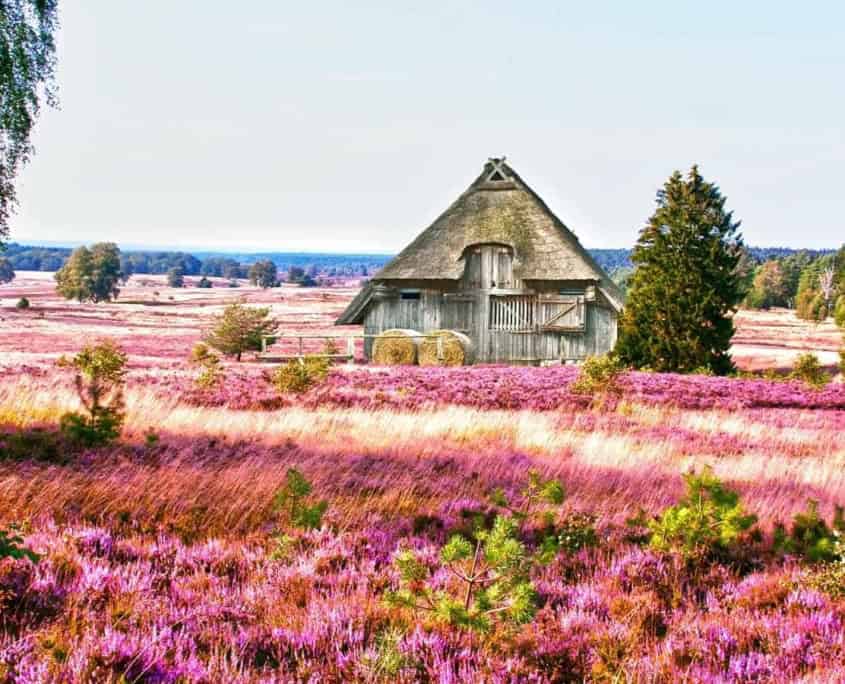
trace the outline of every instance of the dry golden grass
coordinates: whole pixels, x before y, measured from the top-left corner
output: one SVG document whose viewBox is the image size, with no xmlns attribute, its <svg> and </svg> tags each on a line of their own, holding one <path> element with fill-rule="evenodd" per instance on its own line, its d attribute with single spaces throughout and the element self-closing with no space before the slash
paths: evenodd
<svg viewBox="0 0 845 684">
<path fill-rule="evenodd" d="M 11 518 L 48 511 L 60 517 L 70 511 L 96 518 L 128 507 L 140 520 L 153 521 L 196 515 L 213 528 L 251 530 L 266 518 L 272 497 L 290 464 L 304 468 L 320 490 L 330 496 L 338 519 L 355 520 L 372 512 L 396 515 L 425 509 L 459 497 L 483 498 L 497 484 L 520 480 L 529 467 L 536 467 L 568 484 L 571 506 L 598 511 L 607 519 L 620 520 L 640 507 L 656 511 L 671 502 L 680 491 L 680 473 L 706 464 L 743 491 L 751 507 L 768 520 L 785 519 L 804 507 L 807 498 L 818 498 L 826 511 L 845 498 L 845 438 L 832 411 L 829 424 L 811 412 L 794 411 L 795 423 L 812 419 L 815 428 L 757 422 L 754 413 L 691 410 L 623 404 L 616 412 L 569 415 L 524 411 L 489 411 L 453 406 L 418 412 L 332 408 L 312 410 L 296 407 L 264 412 L 189 406 L 146 389 L 134 388 L 127 392 L 126 442 L 135 447 L 119 447 L 103 462 L 67 467 L 0 465 L 0 505 Z M 45 391 L 45 380 L 21 377 L 0 384 L 0 417 L 4 424 L 20 427 L 56 422 L 60 413 L 78 406 L 71 388 Z M 162 446 L 146 454 L 143 435 L 151 430 L 162 436 Z"/>
</svg>

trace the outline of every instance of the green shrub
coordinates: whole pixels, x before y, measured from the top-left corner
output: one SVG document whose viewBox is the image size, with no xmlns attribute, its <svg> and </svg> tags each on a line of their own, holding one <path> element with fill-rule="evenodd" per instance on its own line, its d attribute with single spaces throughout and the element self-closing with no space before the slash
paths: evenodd
<svg viewBox="0 0 845 684">
<path fill-rule="evenodd" d="M 297 468 L 291 468 L 287 471 L 285 485 L 276 492 L 273 502 L 275 510 L 285 516 L 290 524 L 303 529 L 318 529 L 322 524 L 322 519 L 328 507 L 328 503 L 323 500 L 309 505 L 307 501 L 312 491 L 312 485 Z"/>
<path fill-rule="evenodd" d="M 598 540 L 595 528 L 595 516 L 587 513 L 574 512 L 566 516 L 558 526 L 556 531 L 558 548 L 569 554 L 574 553 L 582 549 L 595 546 Z"/>
<path fill-rule="evenodd" d="M 574 394 L 589 395 L 596 395 L 617 394 L 621 392 L 618 380 L 624 368 L 617 358 L 611 354 L 607 354 L 599 356 L 589 356 L 583 363 L 580 368 L 578 377 L 573 383 L 570 389 Z"/>
<path fill-rule="evenodd" d="M 840 370 L 844 375 L 845 373 L 845 347 L 843 347 L 839 352 L 840 360 L 839 367 L 840 365 Z"/>
<path fill-rule="evenodd" d="M 73 443 L 81 446 L 90 447 L 102 446 L 112 443 L 121 435 L 124 418 L 122 405 L 102 406 L 87 415 L 76 412 L 65 413 L 60 420 L 60 432 Z"/>
<path fill-rule="evenodd" d="M 277 327 L 277 322 L 269 316 L 271 312 L 269 307 L 249 307 L 240 302 L 234 302 L 227 305 L 219 315 L 215 315 L 209 328 L 204 332 L 203 341 L 209 346 L 227 356 L 233 356 L 240 362 L 243 353 L 247 351 L 259 351 L 262 347 L 262 337 L 273 334 Z"/>
<path fill-rule="evenodd" d="M 386 592 L 385 599 L 388 604 L 427 614 L 438 620 L 454 626 L 481 632 L 488 632 L 495 623 L 503 625 L 518 625 L 531 621 L 536 609 L 536 593 L 529 579 L 530 562 L 524 546 L 517 536 L 519 524 L 513 517 L 497 516 L 491 530 L 477 530 L 475 544 L 461 535 L 455 535 L 442 547 L 439 557 L 440 568 L 447 570 L 453 581 L 446 588 L 434 589 L 430 586 L 431 571 L 412 550 L 404 549 L 396 554 L 394 563 L 399 575 L 398 590 Z"/>
<path fill-rule="evenodd" d="M 375 641 L 376 651 L 375 656 L 370 662 L 374 677 L 374 681 L 394 681 L 401 671 L 410 666 L 410 658 L 399 649 L 399 645 L 404 635 L 400 629 L 393 628 L 385 630 L 377 635 Z"/>
<path fill-rule="evenodd" d="M 0 529 L 0 560 L 5 558 L 20 559 L 27 559 L 34 563 L 39 562 L 40 556 L 24 546 L 24 540 L 20 535 L 17 527 L 13 524 L 7 529 Z"/>
<path fill-rule="evenodd" d="M 828 525 L 818 512 L 818 501 L 808 500 L 806 510 L 796 514 L 793 518 L 791 529 L 788 533 L 782 525 L 778 525 L 775 530 L 775 547 L 782 551 L 802 557 L 812 562 L 834 561 L 839 559 L 842 550 L 839 544 L 839 536 L 845 532 L 845 515 L 842 507 L 837 506 L 832 525 Z"/>
<path fill-rule="evenodd" d="M 224 379 L 225 375 L 221 363 L 220 358 L 210 350 L 208 346 L 200 342 L 193 347 L 189 360 L 194 365 L 198 367 L 200 371 L 194 382 L 200 389 L 212 389 L 221 383 Z"/>
<path fill-rule="evenodd" d="M 713 474 L 711 468 L 706 468 L 699 474 L 692 472 L 685 474 L 686 496 L 675 505 L 667 509 L 658 517 L 646 523 L 649 531 L 649 542 L 652 547 L 661 551 L 677 552 L 689 559 L 701 559 L 717 557 L 738 543 L 742 537 L 756 522 L 756 516 L 746 513 L 740 502 L 738 493 L 726 488 Z"/>
<path fill-rule="evenodd" d="M 20 310 L 29 309 L 31 305 L 29 300 L 25 297 L 21 297 L 16 303 L 15 307 Z"/>
<path fill-rule="evenodd" d="M 306 391 L 319 382 L 325 379 L 328 373 L 330 365 L 329 359 L 317 356 L 307 356 L 302 359 L 293 359 L 278 367 L 272 375 L 272 382 L 280 394 L 290 393 L 299 394 Z"/>
<path fill-rule="evenodd" d="M 160 442 L 160 436 L 152 428 L 148 428 L 144 433 L 144 443 L 147 448 L 155 448 Z"/>
<path fill-rule="evenodd" d="M 36 428 L 4 433 L 0 433 L 0 459 L 8 459 L 17 461 L 32 460 L 61 464 L 68 462 L 67 449 L 59 433 Z"/>
<path fill-rule="evenodd" d="M 812 588 L 826 593 L 836 600 L 841 600 L 845 599 L 845 561 L 840 560 L 832 563 L 821 563 L 808 574 L 807 584 Z"/>
<path fill-rule="evenodd" d="M 835 323 L 840 327 L 845 328 L 845 293 L 838 298 L 834 311 L 834 315 Z"/>
<path fill-rule="evenodd" d="M 74 368 L 76 390 L 85 412 L 70 412 L 63 415 L 60 422 L 61 432 L 73 442 L 83 446 L 98 446 L 110 443 L 120 435 L 124 419 L 123 389 L 125 380 L 127 356 L 113 341 L 104 340 L 91 345 L 87 345 L 72 359 L 61 357 L 58 362 L 59 367 Z"/>
<path fill-rule="evenodd" d="M 205 276 L 202 276 L 200 280 L 197 283 L 197 288 L 206 289 L 211 289 L 213 286 L 212 281 Z"/>
<path fill-rule="evenodd" d="M 819 389 L 824 387 L 830 380 L 830 377 L 821 365 L 820 361 L 816 355 L 812 353 L 806 353 L 801 355 L 797 358 L 790 376 L 790 378 L 802 381 L 811 387 Z"/>
</svg>

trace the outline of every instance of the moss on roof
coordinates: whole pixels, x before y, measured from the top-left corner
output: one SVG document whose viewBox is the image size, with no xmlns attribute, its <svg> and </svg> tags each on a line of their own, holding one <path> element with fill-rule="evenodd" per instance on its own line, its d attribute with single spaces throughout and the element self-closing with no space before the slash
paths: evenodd
<svg viewBox="0 0 845 684">
<path fill-rule="evenodd" d="M 589 280 L 601 282 L 602 286 L 621 301 L 622 295 L 606 274 L 580 244 L 577 238 L 551 211 L 533 190 L 507 165 L 500 162 L 509 179 L 504 181 L 487 181 L 493 167 L 491 161 L 486 164 L 482 173 L 451 206 L 376 275 L 376 279 L 457 279 L 462 276 L 464 267 L 462 257 L 466 248 L 474 244 L 490 242 L 511 245 L 515 253 L 514 274 L 524 280 Z"/>
</svg>

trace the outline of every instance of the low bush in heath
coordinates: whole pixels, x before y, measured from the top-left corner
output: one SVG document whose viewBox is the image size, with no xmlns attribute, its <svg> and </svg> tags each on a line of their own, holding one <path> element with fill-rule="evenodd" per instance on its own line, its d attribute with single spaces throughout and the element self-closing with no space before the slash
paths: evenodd
<svg viewBox="0 0 845 684">
<path fill-rule="evenodd" d="M 125 380 L 127 356 L 112 340 L 104 340 L 94 344 L 86 345 L 80 352 L 70 359 L 63 357 L 57 362 L 60 367 L 72 368 L 75 372 L 74 381 L 78 396 L 85 412 L 68 412 L 61 417 L 61 432 L 74 442 L 83 446 L 96 446 L 110 443 L 119 437 L 125 417 L 123 394 Z"/>
<path fill-rule="evenodd" d="M 725 487 L 713 474 L 711 469 L 705 468 L 701 473 L 689 472 L 684 477 L 687 491 L 684 497 L 653 520 L 638 520 L 649 530 L 649 542 L 652 548 L 660 551 L 677 553 L 691 560 L 702 562 L 711 559 L 717 559 L 740 543 L 757 520 L 756 516 L 745 511 L 736 492 Z"/>
<path fill-rule="evenodd" d="M 817 500 L 810 500 L 807 504 L 806 510 L 794 516 L 789 530 L 778 524 L 775 529 L 775 546 L 786 553 L 794 554 L 813 562 L 840 560 L 841 547 L 839 541 L 841 536 L 845 531 L 845 517 L 842 506 L 837 506 L 831 527 L 819 513 Z"/>
<path fill-rule="evenodd" d="M 813 388 L 823 388 L 830 381 L 830 377 L 821 364 L 817 356 L 812 353 L 805 353 L 798 357 L 791 373 L 791 377 L 801 381 Z"/>
<path fill-rule="evenodd" d="M 624 370 L 624 367 L 612 353 L 599 356 L 589 356 L 580 367 L 578 376 L 569 389 L 575 394 L 597 396 L 621 393 L 621 387 L 619 383 L 619 379 Z"/>
<path fill-rule="evenodd" d="M 278 367 L 272 375 L 272 381 L 278 392 L 282 394 L 299 394 L 303 393 L 326 378 L 328 374 L 330 363 L 328 359 L 320 356 L 307 356 L 301 359 L 293 359 Z"/>
</svg>

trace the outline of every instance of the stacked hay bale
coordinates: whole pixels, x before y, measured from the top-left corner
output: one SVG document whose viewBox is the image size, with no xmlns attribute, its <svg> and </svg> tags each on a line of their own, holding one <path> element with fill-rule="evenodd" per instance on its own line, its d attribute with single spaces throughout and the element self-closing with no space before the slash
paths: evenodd
<svg viewBox="0 0 845 684">
<path fill-rule="evenodd" d="M 458 366 L 473 363 L 474 349 L 470 338 L 462 333 L 450 330 L 436 330 L 427 334 L 420 344 L 418 354 L 420 366 Z"/>
<path fill-rule="evenodd" d="M 390 329 L 379 334 L 373 342 L 372 361 L 378 365 L 411 365 L 417 362 L 418 352 L 421 336 L 417 331 L 406 329 Z"/>
</svg>

